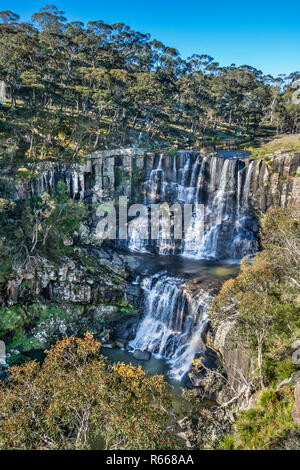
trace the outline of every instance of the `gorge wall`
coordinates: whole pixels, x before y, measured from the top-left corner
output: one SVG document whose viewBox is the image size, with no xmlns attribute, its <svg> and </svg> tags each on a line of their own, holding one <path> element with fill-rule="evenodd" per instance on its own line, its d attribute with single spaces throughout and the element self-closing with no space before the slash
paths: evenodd
<svg viewBox="0 0 300 470">
<path fill-rule="evenodd" d="M 95 234 L 95 230 L 100 219 L 96 214 L 97 205 L 110 201 L 117 203 L 120 196 L 127 196 L 128 204 L 141 203 L 150 208 L 151 204 L 167 202 L 170 206 L 174 204 L 201 204 L 204 208 L 203 212 L 196 208 L 193 209 L 192 220 L 188 228 L 184 228 L 184 240 L 176 241 L 176 237 L 159 235 L 158 240 L 144 241 L 139 234 L 141 222 L 148 223 L 148 214 L 136 221 L 137 228 L 132 224 L 129 240 L 115 243 L 117 248 L 128 248 L 132 251 L 148 251 L 163 254 L 176 254 L 195 259 L 240 259 L 245 256 L 254 254 L 258 248 L 258 215 L 274 205 L 285 207 L 292 205 L 300 207 L 300 153 L 278 153 L 254 159 L 245 152 L 233 151 L 224 151 L 211 154 L 206 154 L 190 151 L 181 151 L 174 154 L 159 154 L 144 152 L 139 149 L 120 149 L 114 151 L 96 152 L 86 157 L 85 164 L 69 166 L 63 165 L 59 166 L 46 163 L 41 166 L 37 177 L 18 186 L 16 195 L 20 198 L 51 191 L 61 180 L 65 182 L 67 190 L 71 197 L 87 204 L 92 208 L 88 222 L 90 234 Z"/>
<path fill-rule="evenodd" d="M 65 181 L 69 193 L 74 199 L 100 202 L 115 199 L 120 195 L 127 195 L 131 202 L 141 201 L 141 194 L 145 194 L 145 182 L 149 180 L 149 176 L 152 170 L 158 168 L 159 160 L 162 160 L 162 167 L 166 172 L 167 180 L 172 181 L 175 171 L 185 166 L 188 171 L 192 172 L 195 161 L 200 154 L 192 151 L 182 151 L 175 154 L 158 154 L 146 152 L 142 155 L 136 149 L 131 149 L 127 155 L 103 156 L 98 151 L 86 157 L 86 163 L 79 165 L 55 165 L 47 162 L 40 165 L 38 177 L 33 180 L 19 184 L 17 188 L 18 197 L 49 190 L 55 186 L 59 180 Z M 291 204 L 300 204 L 300 153 L 289 153 L 279 152 L 254 159 L 239 152 L 223 152 L 212 155 L 220 159 L 233 156 L 235 163 L 234 172 L 242 171 L 244 175 L 250 164 L 253 166 L 249 183 L 249 201 L 252 208 L 256 210 L 264 211 L 272 205 L 279 205 L 285 207 Z"/>
<path fill-rule="evenodd" d="M 201 244 L 191 250 L 190 243 L 200 226 L 197 211 L 193 215 L 187 240 L 178 243 L 160 237 L 154 242 L 145 242 L 133 233 L 125 245 L 131 251 L 145 251 L 167 255 L 179 255 L 194 259 L 239 259 L 246 255 L 253 255 L 258 248 L 258 213 L 273 205 L 285 207 L 292 205 L 300 206 L 300 154 L 279 153 L 254 159 L 242 152 L 220 152 L 213 154 L 206 154 L 190 151 L 182 151 L 175 154 L 157 154 L 130 149 L 111 152 L 97 152 L 88 156 L 83 164 L 70 166 L 46 163 L 42 165 L 36 178 L 18 185 L 16 197 L 20 198 L 51 191 L 61 180 L 65 182 L 67 191 L 71 197 L 90 206 L 92 210 L 88 226 L 94 233 L 98 221 L 94 207 L 103 202 L 118 200 L 119 196 L 127 196 L 130 203 L 143 203 L 148 207 L 152 204 L 166 201 L 171 204 L 178 202 L 188 204 L 201 203 L 205 209 L 205 224 Z M 131 344 L 133 348 L 145 349 L 174 363 L 175 376 L 181 377 L 186 373 L 196 351 L 204 347 L 192 339 L 201 334 L 210 300 L 203 294 L 203 310 L 200 309 L 197 295 L 190 298 L 186 295 L 186 286 L 174 276 L 168 277 L 162 272 L 145 280 L 152 285 L 149 300 L 145 289 L 145 315 Z M 48 297 L 56 301 L 80 303 L 98 302 L 94 293 L 100 282 L 76 275 L 71 278 L 54 278 L 42 288 L 49 291 Z M 109 255 L 102 250 L 98 257 L 107 259 L 107 264 L 115 270 L 123 269 L 121 283 L 130 302 L 138 306 L 138 294 L 132 295 L 133 284 L 126 281 L 128 265 L 125 257 L 121 258 L 112 250 Z M 225 359 L 227 370 L 233 363 L 235 368 L 250 368 L 242 353 L 229 351 L 225 328 L 215 345 Z M 81 293 L 78 298 L 74 293 L 74 281 Z M 191 350 L 187 347 L 189 343 L 195 345 Z M 148 330 L 149 323 L 154 331 Z M 164 298 L 168 309 L 163 305 Z M 145 329 L 150 336 L 145 335 Z"/>
</svg>

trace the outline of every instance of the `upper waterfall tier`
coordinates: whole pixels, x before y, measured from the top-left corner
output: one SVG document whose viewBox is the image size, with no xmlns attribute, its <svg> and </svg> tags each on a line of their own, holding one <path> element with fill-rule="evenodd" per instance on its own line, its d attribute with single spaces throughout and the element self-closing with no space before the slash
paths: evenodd
<svg viewBox="0 0 300 470">
<path fill-rule="evenodd" d="M 249 203 L 250 199 L 251 179 L 253 171 L 253 162 L 239 158 L 227 158 L 219 156 L 202 155 L 192 152 L 181 152 L 173 157 L 172 167 L 169 160 L 162 155 L 156 157 L 152 170 L 148 171 L 144 185 L 144 203 L 148 206 L 165 202 L 172 204 L 177 203 L 199 205 L 193 209 L 192 217 L 185 229 L 182 240 L 176 240 L 175 236 L 165 239 L 162 234 L 155 240 L 145 240 L 138 234 L 142 219 L 132 231 L 128 245 L 131 251 L 156 251 L 162 254 L 179 254 L 196 259 L 208 258 L 229 259 L 239 259 L 246 255 L 252 255 L 257 249 L 257 221 L 251 212 Z"/>
<path fill-rule="evenodd" d="M 108 201 L 118 201 L 119 196 L 127 196 L 129 203 L 144 203 L 148 206 L 157 202 L 201 204 L 205 207 L 205 215 L 195 209 L 190 226 L 185 227 L 185 240 L 172 240 L 161 237 L 156 241 L 146 241 L 141 238 L 139 233 L 133 229 L 127 244 L 131 250 L 158 252 L 165 254 L 178 254 L 192 258 L 239 258 L 256 250 L 257 223 L 253 214 L 262 211 L 273 205 L 285 207 L 289 205 L 300 205 L 300 153 L 279 153 L 252 160 L 237 152 L 220 152 L 211 156 L 189 151 L 183 151 L 176 154 L 157 154 L 145 152 L 143 156 L 137 150 L 129 155 L 111 155 L 104 156 L 99 151 L 88 156 L 84 165 L 59 165 L 49 162 L 39 164 L 39 175 L 32 180 L 17 183 L 16 198 L 29 197 L 33 194 L 48 192 L 55 188 L 60 180 L 64 181 L 68 192 L 75 200 L 90 203 L 95 207 L 100 203 Z M 92 229 L 96 227 L 99 219 L 94 213 L 90 220 Z M 195 239 L 199 232 L 202 236 L 195 246 Z"/>
</svg>

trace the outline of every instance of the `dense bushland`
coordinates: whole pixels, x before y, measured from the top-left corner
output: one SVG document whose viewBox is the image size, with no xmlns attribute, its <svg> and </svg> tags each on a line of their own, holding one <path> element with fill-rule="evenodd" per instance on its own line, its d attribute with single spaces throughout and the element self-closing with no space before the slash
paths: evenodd
<svg viewBox="0 0 300 470">
<path fill-rule="evenodd" d="M 226 320 L 233 320 L 235 325 L 232 332 L 232 339 L 236 344 L 248 347 L 256 358 L 259 387 L 263 387 L 267 383 L 283 378 L 296 368 L 291 364 L 291 346 L 293 339 L 296 339 L 300 331 L 300 303 L 299 298 L 300 276 L 300 229 L 299 216 L 296 209 L 284 209 L 275 207 L 268 210 L 261 222 L 261 239 L 264 249 L 255 256 L 250 264 L 246 258 L 241 264 L 241 272 L 237 278 L 228 280 L 224 283 L 220 292 L 214 300 L 211 314 L 213 321 L 217 323 Z"/>
<path fill-rule="evenodd" d="M 11 368 L 8 385 L 0 384 L 0 449 L 90 449 L 94 447 L 106 449 L 173 449 L 178 447 L 169 427 L 172 423 L 170 408 L 171 403 L 167 385 L 162 376 L 148 377 L 142 369 L 120 363 L 110 365 L 105 358 L 99 354 L 100 343 L 89 333 L 82 339 L 71 337 L 59 342 L 47 352 L 45 361 L 40 365 L 34 361 L 20 367 Z"/>
<path fill-rule="evenodd" d="M 123 23 L 109 25 L 100 20 L 90 21 L 85 25 L 79 21 L 67 22 L 63 12 L 52 6 L 48 6 L 33 15 L 31 23 L 19 21 L 18 15 L 9 11 L 1 11 L 0 38 L 0 80 L 5 82 L 7 98 L 0 109 L 0 154 L 12 161 L 17 157 L 33 159 L 75 159 L 90 150 L 135 143 L 143 145 L 164 144 L 183 147 L 206 135 L 222 138 L 231 137 L 256 136 L 260 126 L 264 126 L 263 134 L 275 130 L 279 132 L 296 132 L 299 127 L 299 106 L 293 102 L 294 84 L 299 78 L 298 71 L 287 77 L 274 78 L 248 65 L 221 67 L 215 59 L 198 51 L 186 60 L 182 59 L 178 51 L 145 34 L 133 30 Z"/>
</svg>

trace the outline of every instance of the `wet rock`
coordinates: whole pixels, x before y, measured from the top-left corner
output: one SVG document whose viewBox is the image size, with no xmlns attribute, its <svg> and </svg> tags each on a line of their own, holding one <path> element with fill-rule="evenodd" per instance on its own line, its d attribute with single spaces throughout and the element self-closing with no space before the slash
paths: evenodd
<svg viewBox="0 0 300 470">
<path fill-rule="evenodd" d="M 115 336 L 119 338 L 123 338 L 124 340 L 128 341 L 134 338 L 135 336 L 139 320 L 139 319 L 138 315 L 128 315 L 121 318 L 116 322 L 112 324 L 115 334 Z"/>
<path fill-rule="evenodd" d="M 113 330 L 105 329 L 104 328 L 101 338 L 101 342 L 105 343 L 109 342 L 112 338 L 113 334 Z"/>
<path fill-rule="evenodd" d="M 148 351 L 144 351 L 137 349 L 133 352 L 133 355 L 136 359 L 141 360 L 150 360 L 151 356 L 151 353 Z"/>
<path fill-rule="evenodd" d="M 109 342 L 104 342 L 102 343 L 101 341 L 101 345 L 103 348 L 107 348 L 112 349 L 116 347 L 116 343 L 113 341 L 107 341 Z"/>
<path fill-rule="evenodd" d="M 126 348 L 127 342 L 127 340 L 123 339 L 119 339 L 118 337 L 115 341 L 117 347 L 122 349 L 125 348 Z"/>
</svg>

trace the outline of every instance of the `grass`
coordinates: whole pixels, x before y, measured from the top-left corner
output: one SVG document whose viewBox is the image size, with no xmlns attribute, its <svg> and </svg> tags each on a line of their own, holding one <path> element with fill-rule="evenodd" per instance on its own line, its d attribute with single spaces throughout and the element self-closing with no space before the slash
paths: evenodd
<svg viewBox="0 0 300 470">
<path fill-rule="evenodd" d="M 267 143 L 262 145 L 258 150 L 264 152 L 268 153 L 272 153 L 279 150 L 295 152 L 300 151 L 300 133 L 296 134 L 292 134 L 286 135 L 279 137 L 277 137 L 273 139 Z"/>
<path fill-rule="evenodd" d="M 271 388 L 266 389 L 262 391 L 256 407 L 249 410 L 240 412 L 240 413 L 234 425 L 233 432 L 224 436 L 220 443 L 220 447 L 225 450 L 266 450 L 271 449 L 284 439 L 298 427 L 293 421 L 291 415 L 294 400 L 292 387 L 285 387 L 277 393 Z"/>
</svg>

